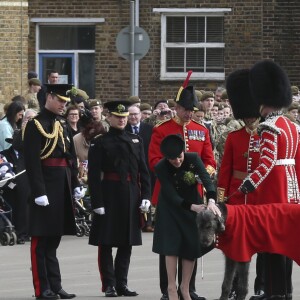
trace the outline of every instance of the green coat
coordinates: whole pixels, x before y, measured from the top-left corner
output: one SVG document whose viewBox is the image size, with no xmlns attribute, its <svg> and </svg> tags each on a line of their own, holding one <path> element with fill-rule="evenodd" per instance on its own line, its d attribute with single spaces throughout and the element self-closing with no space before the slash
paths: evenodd
<svg viewBox="0 0 300 300">
<path fill-rule="evenodd" d="M 201 249 L 198 236 L 198 231 L 196 221 L 196 213 L 190 210 L 191 204 L 199 204 L 203 203 L 197 189 L 197 181 L 189 186 L 183 179 L 186 171 L 192 171 L 192 182 L 196 173 L 199 176 L 207 192 L 207 198 L 216 198 L 215 188 L 208 174 L 202 161 L 196 153 L 185 153 L 184 161 L 180 168 L 175 168 L 164 158 L 155 166 L 155 170 L 157 177 L 161 184 L 161 186 L 156 213 L 155 228 L 153 242 L 153 252 L 164 255 L 171 256 L 176 256 L 187 259 L 193 260 L 208 252 L 211 249 Z"/>
</svg>

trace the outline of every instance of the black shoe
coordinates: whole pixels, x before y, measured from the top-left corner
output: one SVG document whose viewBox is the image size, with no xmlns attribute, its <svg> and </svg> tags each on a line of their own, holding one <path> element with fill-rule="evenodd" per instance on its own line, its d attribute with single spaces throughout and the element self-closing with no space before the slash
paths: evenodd
<svg viewBox="0 0 300 300">
<path fill-rule="evenodd" d="M 59 299 L 71 299 L 76 297 L 76 295 L 74 294 L 70 294 L 65 291 L 63 289 L 59 290 L 56 294 L 61 298 Z"/>
<path fill-rule="evenodd" d="M 45 290 L 45 291 L 41 293 L 41 295 L 36 297 L 36 299 L 59 299 L 57 295 L 57 293 L 56 295 L 53 291 L 49 290 Z"/>
<path fill-rule="evenodd" d="M 105 297 L 116 297 L 118 296 L 116 290 L 114 286 L 108 286 L 105 291 Z"/>
<path fill-rule="evenodd" d="M 159 299 L 162 300 L 169 300 L 167 291 L 166 293 L 163 293 L 161 298 Z"/>
<path fill-rule="evenodd" d="M 126 296 L 130 297 L 132 296 L 136 296 L 139 294 L 135 291 L 131 291 L 125 284 L 125 286 L 119 287 L 116 288 L 117 294 L 119 296 Z"/>
<path fill-rule="evenodd" d="M 251 300 L 265 300 L 267 297 L 263 290 L 259 290 L 254 293 L 256 294 L 252 296 L 248 299 Z"/>
<path fill-rule="evenodd" d="M 208 300 L 206 298 L 198 295 L 194 292 L 190 291 L 190 296 L 192 300 Z"/>
</svg>

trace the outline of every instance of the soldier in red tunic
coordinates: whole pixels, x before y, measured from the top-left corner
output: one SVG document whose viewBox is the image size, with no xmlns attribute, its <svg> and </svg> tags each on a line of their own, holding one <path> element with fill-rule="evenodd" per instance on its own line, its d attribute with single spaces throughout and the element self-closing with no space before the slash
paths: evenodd
<svg viewBox="0 0 300 300">
<path fill-rule="evenodd" d="M 226 88 L 229 98 L 230 103 L 235 119 L 241 120 L 246 124 L 242 128 L 229 133 L 226 142 L 222 161 L 218 175 L 218 202 L 226 201 L 227 204 L 235 205 L 246 204 L 255 204 L 255 199 L 252 194 L 243 194 L 237 190 L 247 176 L 252 173 L 259 163 L 259 141 L 260 137 L 257 133 L 257 128 L 259 124 L 260 117 L 259 112 L 259 105 L 252 100 L 249 84 L 249 69 L 242 69 L 234 72 L 229 75 L 226 84 Z M 252 300 L 264 299 L 264 253 L 257 253 L 256 270 L 257 275 L 255 280 L 254 287 L 255 295 L 250 298 Z M 236 286 L 238 278 L 235 277 L 231 294 L 231 299 L 234 299 L 237 290 Z"/>
<path fill-rule="evenodd" d="M 197 97 L 196 97 L 193 86 L 187 86 L 189 75 L 181 88 L 180 88 L 176 98 L 176 111 L 177 115 L 173 118 L 159 124 L 154 127 L 149 147 L 149 165 L 151 170 L 154 171 L 154 167 L 163 157 L 163 156 L 160 150 L 160 145 L 164 137 L 165 137 L 171 134 L 177 134 L 181 136 L 185 142 L 185 152 L 197 152 L 202 160 L 209 174 L 212 175 L 215 173 L 216 163 L 214 159 L 209 133 L 206 127 L 192 120 L 193 110 L 197 103 Z M 168 286 L 164 255 L 160 257 L 160 287 L 163 295 L 161 299 L 168 299 L 167 290 L 167 284 Z M 202 300 L 206 298 L 198 296 L 195 292 L 195 287 L 196 263 L 190 283 L 190 294 L 192 299 Z M 157 180 L 156 181 L 152 198 L 152 203 L 156 205 L 160 186 Z M 182 274 L 179 274 L 179 281 Z"/>
<path fill-rule="evenodd" d="M 299 204 L 300 200 L 299 186 L 300 172 L 300 157 L 299 134 L 299 127 L 283 116 L 282 109 L 289 106 L 292 101 L 291 89 L 289 80 L 285 72 L 276 64 L 269 60 L 264 60 L 254 65 L 250 71 L 250 86 L 253 98 L 260 106 L 260 112 L 261 116 L 265 117 L 265 121 L 259 125 L 258 132 L 261 138 L 260 147 L 260 162 L 258 166 L 250 175 L 246 177 L 240 188 L 241 192 L 248 193 L 252 192 L 258 204 L 279 203 Z M 267 299 L 277 300 L 286 299 L 292 299 L 292 260 L 282 255 L 268 253 L 266 256 L 266 283 L 265 281 Z"/>
</svg>

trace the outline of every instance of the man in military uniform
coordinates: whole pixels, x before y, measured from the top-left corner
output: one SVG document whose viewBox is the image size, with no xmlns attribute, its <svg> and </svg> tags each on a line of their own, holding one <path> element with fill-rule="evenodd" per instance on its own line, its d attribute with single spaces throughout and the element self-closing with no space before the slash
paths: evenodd
<svg viewBox="0 0 300 300">
<path fill-rule="evenodd" d="M 166 121 L 159 124 L 154 127 L 149 147 L 149 163 L 150 169 L 154 171 L 154 167 L 163 157 L 160 149 L 160 145 L 163 139 L 168 135 L 173 134 L 177 134 L 181 136 L 185 142 L 185 152 L 197 152 L 204 164 L 209 174 L 213 175 L 215 171 L 216 165 L 213 154 L 208 129 L 203 125 L 192 120 L 193 111 L 198 101 L 197 100 L 193 86 L 185 86 L 185 84 L 180 89 L 176 97 L 176 116 Z M 164 256 L 160 255 L 160 287 L 163 295 L 161 299 L 168 299 L 167 290 L 168 284 Z M 195 287 L 196 263 L 190 284 L 190 294 L 192 299 L 206 299 L 195 294 Z M 156 181 L 152 198 L 152 203 L 156 206 L 160 185 L 157 179 Z M 181 275 L 179 273 L 179 281 Z"/>
<path fill-rule="evenodd" d="M 137 296 L 138 294 L 128 288 L 127 280 L 132 248 L 134 246 L 142 244 L 141 233 L 141 211 L 146 214 L 150 206 L 150 178 L 145 160 L 143 143 L 141 136 L 125 131 L 130 101 L 112 101 L 104 104 L 104 107 L 108 109 L 108 119 L 111 125 L 108 132 L 98 137 L 91 143 L 88 160 L 88 181 L 92 207 L 95 213 L 90 233 L 89 243 L 98 247 L 98 263 L 103 292 L 106 297 L 129 296 Z M 113 246 L 118 249 L 113 263 L 112 250 Z"/>
<path fill-rule="evenodd" d="M 292 205 L 300 203 L 300 148 L 299 127 L 288 119 L 283 116 L 283 109 L 289 106 L 292 101 L 291 89 L 289 80 L 286 74 L 282 68 L 271 60 L 264 60 L 255 64 L 250 71 L 250 85 L 253 98 L 260 105 L 260 115 L 266 119 L 259 125 L 258 130 L 260 137 L 260 158 L 259 165 L 244 180 L 239 189 L 244 193 L 252 193 L 254 198 L 258 204 L 285 203 Z M 277 300 L 286 299 L 292 299 L 292 260 L 282 255 L 270 253 L 266 253 L 266 274 L 265 283 L 267 299 Z M 276 223 L 270 230 L 276 231 Z M 278 222 L 279 227 L 282 222 Z"/>
<path fill-rule="evenodd" d="M 257 128 L 260 120 L 258 104 L 252 101 L 249 84 L 249 69 L 238 70 L 230 74 L 227 80 L 226 85 L 230 103 L 233 111 L 234 117 L 238 120 L 242 119 L 246 125 L 241 128 L 233 131 L 229 133 L 225 144 L 225 149 L 218 175 L 218 202 L 226 201 L 227 204 L 235 205 L 246 204 L 255 204 L 255 200 L 251 194 L 245 195 L 239 192 L 236 192 L 243 181 L 258 165 L 260 156 L 259 149 L 259 136 L 257 132 Z M 256 264 L 256 271 L 257 275 L 254 288 L 256 294 L 250 298 L 253 300 L 264 299 L 264 254 L 258 252 Z M 236 279 L 235 277 L 231 299 L 235 299 L 234 296 L 236 293 Z"/>
<path fill-rule="evenodd" d="M 62 235 L 76 235 L 76 230 L 72 194 L 72 190 L 82 196 L 77 177 L 76 158 L 72 138 L 64 120 L 61 116 L 69 99 L 66 95 L 66 91 L 70 89 L 70 85 L 46 85 L 47 93 L 45 106 L 38 115 L 27 123 L 24 132 L 24 153 L 26 169 L 30 183 L 32 198 L 30 205 L 29 232 L 31 236 L 31 266 L 36 299 L 58 299 L 58 295 L 62 299 L 69 299 L 74 298 L 76 294 L 69 294 L 62 289 L 61 282 L 61 276 L 56 251 L 59 246 Z"/>
</svg>

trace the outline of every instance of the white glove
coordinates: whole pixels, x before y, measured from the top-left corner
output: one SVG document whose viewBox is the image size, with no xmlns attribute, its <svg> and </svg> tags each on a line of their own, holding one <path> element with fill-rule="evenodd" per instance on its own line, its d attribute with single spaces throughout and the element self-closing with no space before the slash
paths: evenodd
<svg viewBox="0 0 300 300">
<path fill-rule="evenodd" d="M 143 199 L 141 203 L 141 204 L 140 208 L 142 212 L 146 212 L 147 213 L 151 204 L 149 200 L 145 199 Z"/>
<path fill-rule="evenodd" d="M 101 208 L 97 208 L 93 210 L 96 214 L 103 215 L 105 214 L 105 208 L 103 207 L 99 207 Z"/>
<path fill-rule="evenodd" d="M 35 198 L 35 203 L 40 206 L 45 206 L 49 205 L 48 197 L 45 195 Z"/>
<path fill-rule="evenodd" d="M 209 199 L 208 202 L 207 208 L 210 210 L 216 215 L 220 217 L 221 217 L 222 214 L 219 208 L 215 203 L 215 200 L 213 199 Z"/>
<path fill-rule="evenodd" d="M 74 194 L 73 196 L 75 200 L 78 200 L 84 197 L 85 196 L 86 188 L 82 187 L 76 187 L 74 190 Z"/>
</svg>

